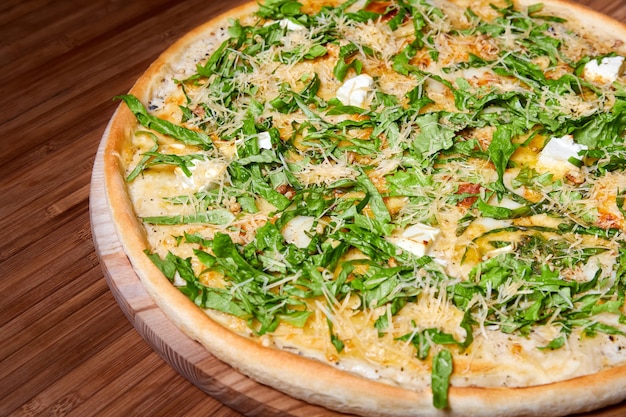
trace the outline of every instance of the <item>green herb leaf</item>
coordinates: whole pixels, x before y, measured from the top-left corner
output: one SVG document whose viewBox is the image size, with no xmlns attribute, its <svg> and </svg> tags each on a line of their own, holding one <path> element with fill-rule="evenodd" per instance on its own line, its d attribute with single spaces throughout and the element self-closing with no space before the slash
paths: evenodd
<svg viewBox="0 0 626 417">
<path fill-rule="evenodd" d="M 453 144 L 453 140 L 456 135 L 453 129 L 441 123 L 440 118 L 440 114 L 436 113 L 429 113 L 417 118 L 416 122 L 420 128 L 420 133 L 416 135 L 413 141 L 413 149 L 420 154 L 426 156 L 432 155 L 442 150 L 449 149 Z"/>
<path fill-rule="evenodd" d="M 565 336 L 562 335 L 554 339 L 547 345 L 543 347 L 539 347 L 538 349 L 543 350 L 553 350 L 558 349 L 564 346 L 566 340 Z"/>
<path fill-rule="evenodd" d="M 272 19 L 277 20 L 282 18 L 295 16 L 299 14 L 302 4 L 293 0 L 267 0 L 262 3 L 259 3 L 259 10 L 257 11 L 257 15 L 266 19 Z"/>
<path fill-rule="evenodd" d="M 123 95 L 115 98 L 124 101 L 128 107 L 135 115 L 140 124 L 159 133 L 167 135 L 186 144 L 191 145 L 198 146 L 204 149 L 211 149 L 213 144 L 209 136 L 203 133 L 188 129 L 165 120 L 156 117 L 149 114 L 141 102 L 134 95 Z"/>
<path fill-rule="evenodd" d="M 141 159 L 135 167 L 129 174 L 126 179 L 127 182 L 131 182 L 133 180 L 146 169 L 148 162 L 151 157 L 149 154 L 144 154 Z M 148 151 L 150 154 L 155 152 L 159 149 L 158 141 L 157 137 L 153 133 L 144 131 L 139 131 L 134 134 L 143 134 L 149 136 L 154 142 L 153 147 Z"/>
<path fill-rule="evenodd" d="M 509 126 L 498 126 L 497 130 L 494 132 L 493 137 L 488 149 L 489 158 L 495 166 L 498 176 L 498 180 L 495 184 L 497 189 L 496 191 L 503 192 L 506 190 L 503 179 L 507 167 L 510 159 L 517 147 L 513 142 L 515 132 L 513 128 Z"/>
<path fill-rule="evenodd" d="M 433 394 L 433 406 L 438 409 L 443 409 L 448 407 L 448 392 L 450 383 L 450 379 L 453 369 L 452 355 L 449 351 L 444 349 L 437 353 L 433 360 L 431 383 Z"/>
<path fill-rule="evenodd" d="M 236 218 L 230 211 L 223 209 L 214 209 L 214 210 L 186 215 L 164 216 L 153 216 L 143 217 L 141 220 L 148 224 L 163 225 L 194 224 L 206 224 L 223 225 L 231 223 Z"/>
<path fill-rule="evenodd" d="M 362 173 L 357 179 L 357 182 L 361 187 L 369 196 L 369 204 L 371 208 L 373 213 L 378 221 L 383 222 L 387 222 L 391 221 L 391 216 L 385 203 L 382 197 L 377 189 L 366 174 Z"/>
</svg>

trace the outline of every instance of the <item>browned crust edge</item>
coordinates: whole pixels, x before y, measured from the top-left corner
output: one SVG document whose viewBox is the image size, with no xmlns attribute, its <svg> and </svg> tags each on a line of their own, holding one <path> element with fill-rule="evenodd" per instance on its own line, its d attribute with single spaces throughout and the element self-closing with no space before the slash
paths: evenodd
<svg viewBox="0 0 626 417">
<path fill-rule="evenodd" d="M 104 161 L 105 194 L 120 241 L 142 283 L 155 302 L 175 324 L 189 336 L 203 344 L 210 353 L 250 377 L 299 399 L 340 411 L 382 417 L 405 416 L 483 416 L 487 411 L 490 416 L 546 415 L 556 416 L 586 411 L 617 403 L 626 397 L 626 366 L 608 369 L 595 374 L 551 384 L 522 388 L 488 388 L 450 387 L 450 409 L 444 411 L 433 408 L 430 390 L 416 392 L 365 379 L 339 370 L 325 364 L 289 353 L 266 347 L 231 332 L 213 321 L 172 285 L 143 253 L 147 245 L 143 228 L 138 220 L 128 197 L 119 155 L 127 136 L 136 126 L 135 116 L 124 106 L 120 106 L 110 121 L 103 138 L 105 142 Z M 160 74 L 162 66 L 178 57 L 181 50 L 207 31 L 225 24 L 228 18 L 236 17 L 249 12 L 256 7 L 256 3 L 249 3 L 235 8 L 188 33 L 163 53 L 137 82 L 130 92 L 145 102 L 151 80 Z M 612 34 L 606 38 L 626 37 L 626 26 L 586 7 L 561 0 L 549 0 L 545 2 L 547 8 L 564 12 L 567 17 L 576 17 L 585 27 L 585 31 Z M 517 4 L 526 5 L 534 4 L 535 0 L 522 0 Z"/>
</svg>

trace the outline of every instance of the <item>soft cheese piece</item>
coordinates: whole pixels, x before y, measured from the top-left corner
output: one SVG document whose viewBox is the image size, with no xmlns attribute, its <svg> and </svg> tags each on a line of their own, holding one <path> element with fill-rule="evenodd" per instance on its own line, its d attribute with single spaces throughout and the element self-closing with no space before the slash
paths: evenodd
<svg viewBox="0 0 626 417">
<path fill-rule="evenodd" d="M 370 75 L 362 74 L 349 79 L 337 90 L 336 96 L 342 104 L 349 106 L 363 107 L 367 104 L 370 93 L 374 91 L 374 81 Z"/>
<path fill-rule="evenodd" d="M 257 138 L 258 144 L 261 149 L 266 149 L 271 150 L 272 148 L 271 137 L 269 133 L 270 132 L 262 132 L 258 134 Z"/>
<path fill-rule="evenodd" d="M 304 248 L 308 246 L 311 241 L 311 237 L 306 233 L 312 229 L 316 217 L 308 216 L 296 216 L 288 222 L 283 228 L 281 232 L 287 243 L 293 244 L 299 248 Z"/>
<path fill-rule="evenodd" d="M 540 154 L 537 163 L 537 169 L 550 172 L 558 176 L 563 176 L 573 170 L 578 168 L 569 161 L 570 158 L 580 159 L 579 152 L 587 149 L 587 146 L 575 143 L 572 135 L 566 135 L 559 138 L 555 137 L 551 138 Z"/>
<path fill-rule="evenodd" d="M 197 192 L 205 190 L 211 185 L 220 183 L 227 168 L 227 164 L 225 162 L 218 160 L 204 159 L 206 160 L 197 160 L 193 161 L 193 165 L 188 168 L 192 174 L 189 178 L 178 166 L 175 170 L 176 175 L 179 180 L 180 185 L 186 189 L 193 192 Z"/>
<path fill-rule="evenodd" d="M 304 26 L 299 24 L 292 21 L 292 20 L 287 19 L 283 19 L 279 21 L 279 23 L 280 27 L 285 28 L 290 31 L 295 31 L 304 30 L 307 28 Z"/>
<path fill-rule="evenodd" d="M 177 287 L 184 287 L 187 283 L 188 282 L 183 279 L 178 271 L 175 272 L 172 284 Z"/>
<path fill-rule="evenodd" d="M 423 256 L 427 254 L 432 243 L 436 240 L 440 233 L 440 229 L 419 223 L 406 228 L 399 236 L 391 236 L 387 238 L 387 240 L 405 250 L 417 256 Z"/>
<path fill-rule="evenodd" d="M 624 68 L 624 57 L 620 56 L 614 56 L 612 57 L 605 57 L 601 59 L 600 63 L 595 59 L 593 59 L 586 64 L 584 68 L 584 76 L 587 80 L 604 84 L 609 84 L 615 82 L 622 73 Z"/>
</svg>

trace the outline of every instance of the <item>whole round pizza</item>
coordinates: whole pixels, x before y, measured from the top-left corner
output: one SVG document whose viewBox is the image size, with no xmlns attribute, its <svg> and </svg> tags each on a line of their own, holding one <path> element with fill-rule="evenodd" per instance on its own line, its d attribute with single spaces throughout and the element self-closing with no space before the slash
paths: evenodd
<svg viewBox="0 0 626 417">
<path fill-rule="evenodd" d="M 104 161 L 106 194 L 121 243 L 148 293 L 175 324 L 214 355 L 255 380 L 310 403 L 362 416 L 557 416 L 596 409 L 626 399 L 626 172 L 626 44 L 626 25 L 566 1 L 446 0 L 267 0 L 238 7 L 192 31 L 165 52 L 120 100 L 120 106 L 106 131 Z"/>
</svg>

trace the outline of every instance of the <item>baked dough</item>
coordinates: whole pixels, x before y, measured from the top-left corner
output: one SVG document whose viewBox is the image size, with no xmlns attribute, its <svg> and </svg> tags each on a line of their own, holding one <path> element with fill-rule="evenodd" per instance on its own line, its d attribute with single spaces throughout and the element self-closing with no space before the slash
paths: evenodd
<svg viewBox="0 0 626 417">
<path fill-rule="evenodd" d="M 283 323 L 274 331 L 258 336 L 241 320 L 217 311 L 200 309 L 168 279 L 146 254 L 146 250 L 164 257 L 169 250 L 176 251 L 184 233 L 175 226 L 164 226 L 165 232 L 145 221 L 157 197 L 172 197 L 174 191 L 183 189 L 191 194 L 203 185 L 188 181 L 180 169 L 154 167 L 154 180 L 125 181 L 129 174 L 153 142 L 125 103 L 118 108 L 105 133 L 105 188 L 110 208 L 121 242 L 145 288 L 157 304 L 180 329 L 206 347 L 215 356 L 254 379 L 300 399 L 338 411 L 367 416 L 470 416 L 563 415 L 591 410 L 624 400 L 626 391 L 626 336 L 600 332 L 593 338 L 580 337 L 581 329 L 570 336 L 565 349 L 536 349 L 560 335 L 550 326 L 541 326 L 541 346 L 536 335 L 505 333 L 482 328 L 466 351 L 453 346 L 454 367 L 445 409 L 434 408 L 431 386 L 431 361 L 417 360 L 412 346 L 406 341 L 404 349 L 412 353 L 411 359 L 389 359 L 388 354 L 354 354 L 349 349 L 329 355 L 328 342 L 320 346 L 319 329 L 309 330 L 313 335 Z M 163 120 L 180 121 L 181 90 L 176 81 L 189 77 L 228 36 L 227 31 L 233 19 L 252 26 L 256 2 L 233 9 L 187 34 L 158 58 L 129 92 Z M 567 20 L 568 29 L 581 30 L 580 44 L 597 46 L 597 50 L 568 45 L 570 57 L 586 54 L 626 56 L 622 39 L 626 39 L 626 28 L 621 24 L 576 4 L 549 0 L 539 14 L 548 16 L 554 12 Z M 462 310 L 433 303 L 441 293 L 431 288 L 423 288 L 425 302 L 412 301 L 405 308 L 404 328 L 411 327 L 410 319 L 430 312 L 418 326 L 422 331 L 429 325 L 453 334 L 457 341 L 467 340 L 465 328 L 457 326 L 464 316 Z M 334 95 L 341 100 L 338 81 L 330 82 L 333 68 L 319 62 L 338 58 L 339 48 L 330 48 L 322 58 L 313 57 L 297 68 L 298 63 L 285 62 L 282 75 L 319 72 L 322 80 L 318 95 L 329 101 Z M 604 183 L 596 184 L 598 201 L 607 202 L 611 222 L 601 230 L 623 231 L 623 217 L 616 202 L 624 180 L 619 169 Z M 480 2 L 441 0 L 423 3 L 421 7 L 437 6 L 458 20 L 469 6 L 485 19 L 497 17 L 497 11 Z M 235 155 L 233 144 L 212 136 L 215 147 L 207 151 L 216 162 L 202 174 L 212 182 Z M 402 78 L 388 68 L 374 75 L 383 91 L 401 97 L 417 84 L 403 86 Z M 356 100 L 347 106 L 366 107 L 372 95 L 370 80 L 365 79 L 364 84 L 348 87 L 343 100 Z M 550 171 L 559 150 L 536 168 L 552 175 L 551 181 L 581 182 L 574 165 L 565 172 Z M 451 65 L 463 60 L 441 28 L 441 39 L 432 40 L 437 46 L 440 60 Z M 436 112 L 449 105 L 444 82 L 434 81 L 431 96 L 441 95 L 430 110 Z M 155 130 L 155 134 L 170 151 L 182 154 L 198 147 L 181 145 Z M 472 83 L 503 82 L 501 78 L 487 79 L 478 69 L 464 73 Z M 378 53 L 394 59 L 387 49 L 406 47 L 406 40 L 392 46 L 381 37 Z M 470 185 L 455 192 L 486 200 L 484 186 L 482 191 Z M 615 87 L 601 87 L 602 80 L 593 80 L 593 85 L 611 92 L 610 97 L 602 96 L 607 110 L 615 99 Z M 536 63 L 548 74 L 560 74 L 563 69 L 537 59 Z M 527 227 L 548 227 L 549 219 L 529 216 Z M 416 233 L 444 233 L 444 226 L 420 225 Z M 487 141 L 482 148 L 487 150 L 493 131 L 485 127 L 474 139 Z M 258 228 L 270 219 L 273 207 L 261 207 Z M 495 173 L 490 160 L 477 163 L 470 169 Z M 601 323 L 626 331 L 614 313 Z M 570 106 L 573 112 L 596 111 L 582 102 Z M 430 251 L 425 240 L 414 250 L 410 241 L 404 251 Z M 349 165 L 338 176 L 354 180 L 357 176 Z M 320 307 L 314 323 L 326 323 L 325 309 Z M 389 240 L 401 247 L 406 236 L 395 234 Z M 319 10 L 319 2 L 305 2 L 303 10 Z M 387 209 L 395 214 L 402 209 L 386 198 Z M 514 4 L 517 10 L 525 10 L 534 2 L 524 1 Z M 286 34 L 300 29 L 289 26 L 288 19 L 281 21 Z M 294 239 L 302 238 L 302 223 L 294 226 Z M 374 10 L 384 10 L 390 4 L 381 2 L 369 7 Z M 503 245 L 489 255 L 494 257 L 509 250 Z M 202 226 L 193 226 L 186 233 L 207 232 Z M 485 49 L 491 45 L 482 35 L 471 38 L 485 43 Z M 360 87 L 366 92 L 366 100 L 353 92 Z M 447 268 L 468 275 L 467 267 Z M 304 85 L 311 80 L 299 78 L 291 84 Z M 281 124 L 281 141 L 290 129 Z M 340 301 L 347 305 L 359 301 L 348 297 Z M 620 240 L 606 250 L 619 251 Z M 433 352 L 447 344 L 431 343 Z M 497 51 L 485 51 L 485 56 L 498 57 Z M 249 79 L 264 84 L 257 73 Z M 162 205 L 163 213 L 171 215 L 169 206 Z M 330 164 L 323 175 L 339 166 Z M 475 198 L 459 202 L 471 206 Z M 378 343 L 392 343 L 391 335 Z M 346 120 L 361 120 L 354 113 Z M 595 261 L 603 266 L 604 259 L 599 256 Z M 518 80 L 507 88 L 519 88 Z M 438 245 L 441 252 L 446 252 L 445 244 Z M 577 94 L 561 96 L 573 100 Z M 415 55 L 410 63 L 419 66 Z M 354 11 L 365 4 L 356 2 Z M 388 23 L 380 19 L 377 28 Z M 338 322 L 336 331 L 345 331 Z M 447 24 L 445 19 L 431 24 Z M 489 182 L 498 183 L 498 175 Z M 422 150 L 425 156 L 433 149 Z"/>
</svg>

